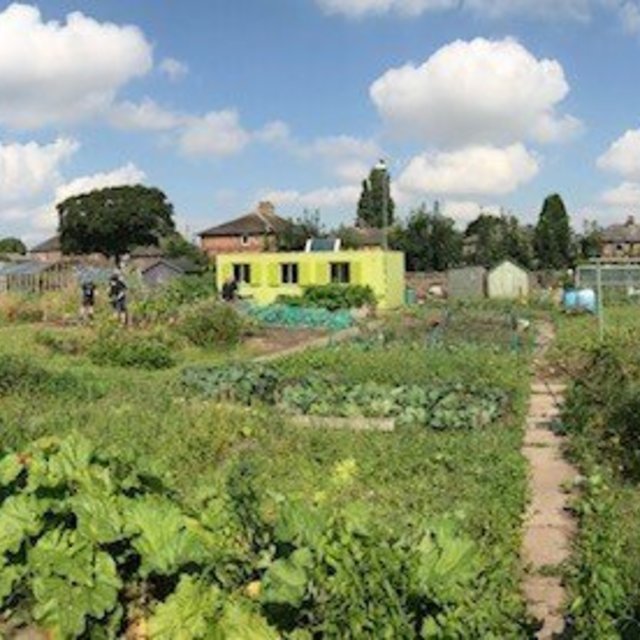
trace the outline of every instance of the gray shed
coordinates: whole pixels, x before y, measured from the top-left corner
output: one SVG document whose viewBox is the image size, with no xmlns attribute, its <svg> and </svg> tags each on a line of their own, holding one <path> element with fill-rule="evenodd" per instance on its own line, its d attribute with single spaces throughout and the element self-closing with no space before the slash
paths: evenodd
<svg viewBox="0 0 640 640">
<path fill-rule="evenodd" d="M 486 287 L 486 268 L 479 266 L 469 266 L 466 267 L 451 269 L 447 272 L 447 294 L 450 299 L 459 300 L 479 299 L 485 297 Z"/>
<path fill-rule="evenodd" d="M 528 272 L 510 260 L 504 260 L 490 271 L 487 280 L 488 296 L 493 299 L 516 299 L 528 297 L 530 285 Z"/>
<path fill-rule="evenodd" d="M 140 273 L 145 284 L 150 287 L 161 286 L 181 276 L 200 272 L 200 268 L 191 261 L 179 259 L 171 260 L 162 258 L 155 261 L 141 270 Z"/>
</svg>

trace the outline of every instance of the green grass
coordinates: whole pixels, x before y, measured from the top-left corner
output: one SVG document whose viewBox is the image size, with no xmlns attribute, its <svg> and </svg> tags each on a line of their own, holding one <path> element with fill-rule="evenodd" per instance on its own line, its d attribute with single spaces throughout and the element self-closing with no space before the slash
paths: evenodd
<svg viewBox="0 0 640 640">
<path fill-rule="evenodd" d="M 274 409 L 233 407 L 186 395 L 179 385 L 178 368 L 159 372 L 96 366 L 85 356 L 58 355 L 33 341 L 35 327 L 25 325 L 0 328 L 0 353 L 22 353 L 55 370 L 100 377 L 106 388 L 104 396 L 84 402 L 56 396 L 37 402 L 30 396 L 17 394 L 4 398 L 0 410 L 0 445 L 19 448 L 36 437 L 80 432 L 105 450 L 123 452 L 152 465 L 166 477 L 187 504 L 242 463 L 253 469 L 260 495 L 266 506 L 274 493 L 297 497 L 307 502 L 340 506 L 356 501 L 366 501 L 383 527 L 402 532 L 448 513 L 479 544 L 488 566 L 477 605 L 495 623 L 496 637 L 523 637 L 524 606 L 519 593 L 521 519 L 526 499 L 526 467 L 520 451 L 529 374 L 529 358 L 477 344 L 428 349 L 400 341 L 386 348 L 364 348 L 359 345 L 342 345 L 295 356 L 277 364 L 294 378 L 311 371 L 322 371 L 349 382 L 375 381 L 398 384 L 457 381 L 506 389 L 512 396 L 512 409 L 508 418 L 483 430 L 439 433 L 426 429 L 400 429 L 393 433 L 353 432 L 296 428 Z M 180 364 L 220 363 L 248 356 L 244 350 L 208 352 L 192 348 L 181 351 Z"/>
</svg>

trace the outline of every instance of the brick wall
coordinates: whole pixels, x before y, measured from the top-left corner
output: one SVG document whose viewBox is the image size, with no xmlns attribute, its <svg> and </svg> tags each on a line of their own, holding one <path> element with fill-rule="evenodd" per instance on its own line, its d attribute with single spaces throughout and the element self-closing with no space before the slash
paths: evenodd
<svg viewBox="0 0 640 640">
<path fill-rule="evenodd" d="M 267 250 L 274 250 L 276 247 L 276 240 L 275 235 L 268 235 L 265 240 L 265 236 L 249 236 L 245 238 L 247 242 L 243 244 L 241 236 L 214 236 L 201 238 L 201 248 L 210 258 L 220 253 L 251 252 L 261 252 Z"/>
</svg>

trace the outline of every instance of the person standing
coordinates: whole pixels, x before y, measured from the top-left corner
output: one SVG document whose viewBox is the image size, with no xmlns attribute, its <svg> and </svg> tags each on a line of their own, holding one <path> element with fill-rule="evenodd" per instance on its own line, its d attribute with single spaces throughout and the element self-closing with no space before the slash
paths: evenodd
<svg viewBox="0 0 640 640">
<path fill-rule="evenodd" d="M 221 293 L 223 301 L 229 302 L 233 302 L 236 298 L 238 289 L 238 285 L 234 277 L 230 276 L 223 284 Z"/>
<path fill-rule="evenodd" d="M 94 282 L 90 279 L 81 283 L 81 316 L 83 320 L 92 320 L 94 316 L 95 296 L 95 292 L 96 288 Z"/>
<path fill-rule="evenodd" d="M 126 325 L 128 321 L 127 310 L 127 286 L 120 271 L 116 270 L 111 277 L 109 283 L 109 295 L 114 312 L 114 317 L 124 325 Z"/>
</svg>

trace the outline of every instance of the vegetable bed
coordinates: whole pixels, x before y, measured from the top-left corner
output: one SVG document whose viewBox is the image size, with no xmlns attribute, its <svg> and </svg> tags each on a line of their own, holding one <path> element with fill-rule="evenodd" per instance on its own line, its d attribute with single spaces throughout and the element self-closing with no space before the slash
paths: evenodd
<svg viewBox="0 0 640 640">
<path fill-rule="evenodd" d="M 421 426 L 436 429 L 468 429 L 485 427 L 500 417 L 508 404 L 508 394 L 496 389 L 479 389 L 463 384 L 401 385 L 391 385 L 372 382 L 356 384 L 338 383 L 326 377 L 310 375 L 301 382 L 288 379 L 275 367 L 249 364 L 224 367 L 187 368 L 183 373 L 183 382 L 186 387 L 212 398 L 250 405 L 259 402 L 278 405 L 291 414 L 336 417 L 394 418 L 396 426 Z"/>
</svg>

